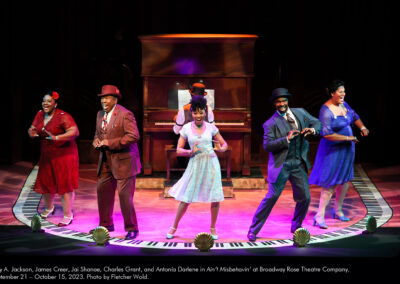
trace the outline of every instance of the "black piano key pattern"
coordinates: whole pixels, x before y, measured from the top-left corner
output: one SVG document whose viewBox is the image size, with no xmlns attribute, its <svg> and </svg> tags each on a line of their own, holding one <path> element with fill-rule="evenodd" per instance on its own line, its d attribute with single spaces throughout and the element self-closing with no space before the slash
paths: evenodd
<svg viewBox="0 0 400 284">
<path fill-rule="evenodd" d="M 393 212 L 391 208 L 367 175 L 360 165 L 355 165 L 354 178 L 352 182 L 367 210 L 367 214 L 358 222 L 354 224 L 336 231 L 311 236 L 309 243 L 317 243 L 326 242 L 349 237 L 361 234 L 366 230 L 366 224 L 369 216 L 375 216 L 377 223 L 377 228 L 389 221 L 392 216 Z M 27 179 L 13 208 L 13 212 L 16 218 L 23 223 L 30 226 L 32 217 L 36 214 L 42 196 L 32 190 L 37 174 L 38 167 L 35 167 L 32 171 Z M 110 238 L 109 243 L 115 245 L 134 247 L 157 249 L 186 249 L 197 250 L 194 244 L 185 242 L 166 242 L 138 240 L 127 240 L 116 238 Z M 271 248 L 289 246 L 293 246 L 293 239 L 280 239 L 278 240 L 251 242 L 246 241 L 240 242 L 219 242 L 215 243 L 212 249 L 250 249 Z M 95 242 L 92 238 L 91 234 L 76 231 L 65 228 L 61 228 L 43 219 L 42 224 L 42 228 L 46 233 L 63 237 L 89 242 Z"/>
</svg>

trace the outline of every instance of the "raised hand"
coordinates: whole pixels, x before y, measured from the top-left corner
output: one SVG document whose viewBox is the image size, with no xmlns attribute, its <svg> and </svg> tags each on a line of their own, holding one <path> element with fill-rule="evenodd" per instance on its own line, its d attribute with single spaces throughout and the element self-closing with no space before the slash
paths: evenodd
<svg viewBox="0 0 400 284">
<path fill-rule="evenodd" d="M 294 138 L 295 137 L 300 134 L 300 131 L 298 130 L 293 130 L 289 131 L 289 132 L 287 136 L 287 139 L 290 140 Z"/>
<path fill-rule="evenodd" d="M 94 140 L 92 144 L 95 149 L 96 147 L 96 149 L 101 147 L 101 141 L 97 138 L 95 139 Z"/>
<path fill-rule="evenodd" d="M 101 140 L 97 138 L 92 142 L 93 147 L 97 149 L 102 147 L 105 146 L 103 147 L 109 146 L 109 143 L 107 139 Z"/>
<path fill-rule="evenodd" d="M 39 136 L 37 132 L 37 130 L 35 126 L 31 126 L 28 130 L 28 135 L 32 138 L 37 137 Z"/>
<path fill-rule="evenodd" d="M 197 146 L 199 142 L 196 142 L 193 146 L 191 152 L 191 156 L 195 156 L 197 154 L 201 153 L 201 149 L 197 147 Z"/>
<path fill-rule="evenodd" d="M 364 137 L 369 135 L 369 130 L 366 128 L 365 128 L 361 130 L 361 135 L 364 136 Z"/>
<path fill-rule="evenodd" d="M 220 142 L 216 140 L 212 140 L 212 141 L 214 144 L 214 150 L 217 151 L 221 152 L 222 150 L 222 148 Z"/>
<path fill-rule="evenodd" d="M 302 136 L 303 134 L 304 136 L 305 137 L 310 134 L 313 134 L 314 132 L 315 131 L 311 128 L 304 128 L 301 132 Z"/>
<path fill-rule="evenodd" d="M 46 138 L 48 140 L 54 140 L 54 141 L 56 140 L 56 136 L 51 133 L 45 129 L 43 127 L 44 132 L 48 135 Z"/>
</svg>

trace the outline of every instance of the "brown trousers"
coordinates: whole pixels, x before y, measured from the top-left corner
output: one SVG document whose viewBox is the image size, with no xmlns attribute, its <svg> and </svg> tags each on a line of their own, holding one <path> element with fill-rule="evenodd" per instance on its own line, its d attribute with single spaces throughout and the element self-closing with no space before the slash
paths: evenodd
<svg viewBox="0 0 400 284">
<path fill-rule="evenodd" d="M 100 222 L 100 226 L 109 226 L 113 225 L 113 214 L 116 188 L 118 191 L 120 203 L 120 206 L 124 221 L 124 225 L 125 231 L 138 231 L 137 219 L 133 203 L 133 198 L 135 189 L 136 175 L 125 179 L 115 179 L 107 162 L 103 162 L 97 184 L 97 194 L 98 206 Z"/>
</svg>

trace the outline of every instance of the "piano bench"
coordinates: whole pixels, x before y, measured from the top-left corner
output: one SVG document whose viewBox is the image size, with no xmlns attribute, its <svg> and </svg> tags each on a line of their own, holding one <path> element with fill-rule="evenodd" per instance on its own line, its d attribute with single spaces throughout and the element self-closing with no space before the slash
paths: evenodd
<svg viewBox="0 0 400 284">
<path fill-rule="evenodd" d="M 183 171 L 186 169 L 184 168 L 171 168 L 170 166 L 170 162 L 173 157 L 182 157 L 184 156 L 179 156 L 176 152 L 176 146 L 174 145 L 166 145 L 165 147 L 166 159 L 166 168 L 167 174 L 166 181 L 169 182 L 170 180 L 170 171 L 174 170 L 177 171 Z M 230 159 L 231 149 L 229 146 L 228 149 L 224 152 L 216 152 L 217 155 L 220 160 L 222 157 L 225 161 L 226 168 L 221 168 L 221 171 L 226 171 L 227 182 L 231 180 L 230 171 Z M 185 157 L 188 158 L 190 157 Z"/>
</svg>

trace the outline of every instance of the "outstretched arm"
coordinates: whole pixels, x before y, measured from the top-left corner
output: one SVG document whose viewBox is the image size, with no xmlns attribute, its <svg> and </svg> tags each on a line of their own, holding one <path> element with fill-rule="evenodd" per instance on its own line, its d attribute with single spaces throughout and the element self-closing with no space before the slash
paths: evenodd
<svg viewBox="0 0 400 284">
<path fill-rule="evenodd" d="M 213 140 L 214 144 L 214 149 L 215 151 L 224 152 L 228 149 L 228 145 L 226 141 L 223 138 L 219 132 L 214 136 L 214 139 L 216 140 Z"/>
<path fill-rule="evenodd" d="M 322 125 L 318 118 L 315 117 L 310 114 L 304 109 L 304 112 L 309 122 L 309 125 L 305 128 L 303 129 L 301 133 L 305 135 L 303 136 L 307 136 L 308 134 L 312 134 L 317 135 L 320 133 Z"/>
<path fill-rule="evenodd" d="M 367 136 L 369 135 L 369 131 L 365 126 L 361 120 L 362 119 L 359 119 L 355 121 L 354 124 L 360 129 L 362 137 L 363 136 Z"/>
</svg>

